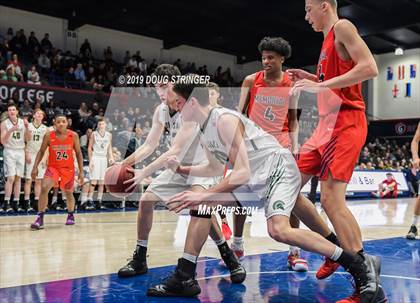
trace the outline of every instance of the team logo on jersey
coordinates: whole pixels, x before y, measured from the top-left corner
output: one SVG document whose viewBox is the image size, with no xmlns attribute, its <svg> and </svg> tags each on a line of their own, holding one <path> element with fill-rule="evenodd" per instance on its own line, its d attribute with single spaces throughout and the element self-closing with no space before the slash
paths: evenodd
<svg viewBox="0 0 420 303">
<path fill-rule="evenodd" d="M 285 205 L 283 201 L 279 200 L 278 200 L 274 202 L 273 205 L 273 209 L 275 210 L 279 210 L 279 209 L 284 211 L 285 209 L 284 210 L 284 205 Z"/>
</svg>

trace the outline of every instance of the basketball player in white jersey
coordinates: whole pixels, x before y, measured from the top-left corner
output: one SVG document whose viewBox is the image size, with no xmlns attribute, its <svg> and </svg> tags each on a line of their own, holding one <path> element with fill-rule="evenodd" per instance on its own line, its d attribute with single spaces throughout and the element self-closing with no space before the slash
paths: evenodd
<svg viewBox="0 0 420 303">
<path fill-rule="evenodd" d="M 96 206 L 97 210 L 103 208 L 102 204 L 102 200 L 104 188 L 104 184 L 105 172 L 108 166 L 113 164 L 115 162 L 112 151 L 112 134 L 106 131 L 106 123 L 104 119 L 100 118 L 97 125 L 97 130 L 92 133 L 88 145 L 89 168 L 91 184 L 88 196 L 87 206 L 91 207 L 93 203 L 93 195 L 96 185 L 98 185 L 98 194 Z"/>
<path fill-rule="evenodd" d="M 46 168 L 46 158 L 45 156 L 38 168 L 38 177 L 34 180 L 31 179 L 31 174 L 36 156 L 41 146 L 43 139 L 45 135 L 48 130 L 47 126 L 42 123 L 45 118 L 45 113 L 41 110 L 36 110 L 33 115 L 33 121 L 29 123 L 28 130 L 30 134 L 30 139 L 26 142 L 25 157 L 26 162 L 25 171 L 24 200 L 24 208 L 27 208 L 28 211 L 33 211 L 35 206 L 38 205 L 38 202 L 41 189 L 41 181 L 44 176 Z M 34 204 L 30 200 L 31 187 L 33 181 L 35 182 L 34 189 Z"/>
<path fill-rule="evenodd" d="M 208 164 L 196 166 L 187 166 L 171 163 L 171 168 L 183 175 L 210 176 L 222 172 L 228 160 L 234 167 L 230 175 L 226 177 L 218 184 L 203 192 L 185 191 L 175 195 L 170 200 L 171 210 L 178 212 L 186 208 L 196 208 L 200 204 L 212 206 L 216 204 L 223 204 L 228 205 L 238 201 L 245 207 L 259 201 L 264 208 L 267 220 L 268 232 L 274 240 L 287 244 L 297 246 L 333 259 L 345 268 L 353 276 L 358 288 L 367 293 L 377 293 L 379 288 L 379 258 L 367 255 L 363 258 L 349 254 L 317 233 L 307 230 L 291 228 L 289 218 L 297 199 L 300 189 L 301 180 L 299 170 L 293 156 L 289 150 L 280 146 L 275 138 L 261 129 L 253 122 L 237 112 L 221 107 L 210 107 L 208 97 L 208 90 L 204 85 L 176 83 L 173 89 L 178 96 L 177 105 L 185 121 L 193 121 L 200 124 L 201 132 L 201 141 L 208 156 Z"/>
<path fill-rule="evenodd" d="M 9 104 L 7 108 L 8 115 L 8 119 L 7 119 L 1 123 L 1 142 L 4 147 L 3 157 L 4 165 L 4 173 L 6 178 L 5 191 L 3 206 L 3 210 L 8 213 L 18 209 L 24 211 L 19 206 L 20 191 L 21 185 L 21 180 L 24 176 L 25 154 L 25 139 L 29 139 L 28 125 L 28 121 L 18 118 L 18 110 L 15 104 Z M 14 199 L 13 203 L 10 202 L 12 191 Z"/>
<path fill-rule="evenodd" d="M 146 176 L 163 166 L 166 158 L 169 154 L 181 154 L 182 163 L 197 163 L 201 160 L 195 157 L 196 153 L 202 157 L 203 152 L 197 151 L 199 147 L 198 140 L 194 146 L 189 140 L 194 140 L 198 132 L 198 125 L 194 123 L 184 125 L 177 109 L 175 95 L 172 90 L 173 83 L 157 83 L 156 88 L 157 92 L 163 103 L 156 108 L 151 129 L 144 144 L 137 149 L 133 154 L 122 162 L 127 165 L 133 165 L 143 160 L 155 150 L 166 127 L 170 134 L 171 149 L 146 168 L 136 172 L 136 177 L 129 182 L 140 183 L 143 178 L 142 175 Z M 211 236 L 216 243 L 223 259 L 229 269 L 232 282 L 241 284 L 247 274 L 224 239 L 219 226 L 212 220 L 212 216 L 199 216 L 197 212 L 190 212 L 191 217 L 183 256 L 178 261 L 178 267 L 176 277 L 164 288 L 148 290 L 148 295 L 155 296 L 194 296 L 199 294 L 201 290 L 195 278 L 195 270 L 199 253 L 196 248 L 201 247 L 203 243 L 196 242 L 194 235 L 199 231 Z M 129 277 L 146 273 L 148 269 L 146 259 L 148 239 L 152 225 L 154 205 L 159 202 L 165 202 L 174 194 L 186 190 L 202 191 L 215 182 L 214 178 L 190 178 L 174 173 L 170 170 L 164 170 L 149 186 L 140 199 L 137 223 L 138 227 L 138 236 L 137 245 L 131 261 L 117 272 L 120 277 Z M 155 74 L 160 77 L 165 76 L 175 76 L 180 75 L 178 68 L 169 64 L 162 64 L 155 70 Z M 179 129 L 190 130 L 192 135 L 179 139 L 177 135 Z"/>
</svg>

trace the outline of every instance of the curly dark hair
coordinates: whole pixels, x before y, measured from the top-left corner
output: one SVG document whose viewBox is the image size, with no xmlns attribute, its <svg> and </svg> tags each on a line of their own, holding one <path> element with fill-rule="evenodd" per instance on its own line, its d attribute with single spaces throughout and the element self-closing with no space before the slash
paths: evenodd
<svg viewBox="0 0 420 303">
<path fill-rule="evenodd" d="M 161 65 L 157 66 L 153 74 L 157 76 L 167 76 L 169 77 L 182 75 L 178 67 L 174 65 L 168 64 L 159 64 Z"/>
<path fill-rule="evenodd" d="M 264 37 L 260 42 L 258 46 L 258 51 L 262 54 L 263 51 L 273 51 L 284 57 L 286 59 L 290 58 L 292 53 L 292 49 L 288 41 L 280 37 Z"/>
</svg>

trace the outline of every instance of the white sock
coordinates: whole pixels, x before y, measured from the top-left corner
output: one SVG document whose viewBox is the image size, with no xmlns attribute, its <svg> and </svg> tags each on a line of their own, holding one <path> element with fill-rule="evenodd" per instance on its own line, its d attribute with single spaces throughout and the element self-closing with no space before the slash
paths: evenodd
<svg viewBox="0 0 420 303">
<path fill-rule="evenodd" d="M 335 250 L 333 254 L 330 258 L 331 259 L 334 261 L 337 261 L 339 257 L 340 257 L 343 252 L 343 249 L 337 246 L 336 245 Z"/>
<path fill-rule="evenodd" d="M 220 239 L 222 240 L 214 241 L 217 246 L 224 244 L 226 242 L 224 238 Z"/>
<path fill-rule="evenodd" d="M 289 246 L 289 255 L 296 255 L 300 256 L 300 251 L 301 249 L 299 247 L 295 246 Z"/>
<path fill-rule="evenodd" d="M 198 256 L 195 256 L 184 252 L 182 258 L 187 260 L 195 264 L 197 263 Z"/>
<path fill-rule="evenodd" d="M 233 237 L 233 244 L 232 244 L 235 248 L 239 249 L 243 249 L 243 237 Z"/>
<path fill-rule="evenodd" d="M 137 240 L 137 246 L 147 247 L 145 248 L 147 248 L 148 242 L 148 240 Z"/>
<path fill-rule="evenodd" d="M 414 215 L 412 225 L 413 225 L 417 226 L 418 222 L 419 224 L 420 216 L 416 215 Z"/>
</svg>

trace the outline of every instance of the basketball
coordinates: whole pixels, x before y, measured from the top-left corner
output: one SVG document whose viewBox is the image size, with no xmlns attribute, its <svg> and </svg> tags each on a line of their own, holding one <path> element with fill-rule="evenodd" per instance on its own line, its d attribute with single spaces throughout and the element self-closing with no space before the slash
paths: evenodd
<svg viewBox="0 0 420 303">
<path fill-rule="evenodd" d="M 134 174 L 127 169 L 131 167 L 130 166 L 119 164 L 110 166 L 105 173 L 105 179 L 104 183 L 108 191 L 115 197 L 119 198 L 123 198 L 127 196 L 133 192 L 135 188 L 129 191 L 131 192 L 126 192 L 126 189 L 132 184 L 124 184 L 125 181 L 130 179 L 134 177 Z"/>
</svg>

